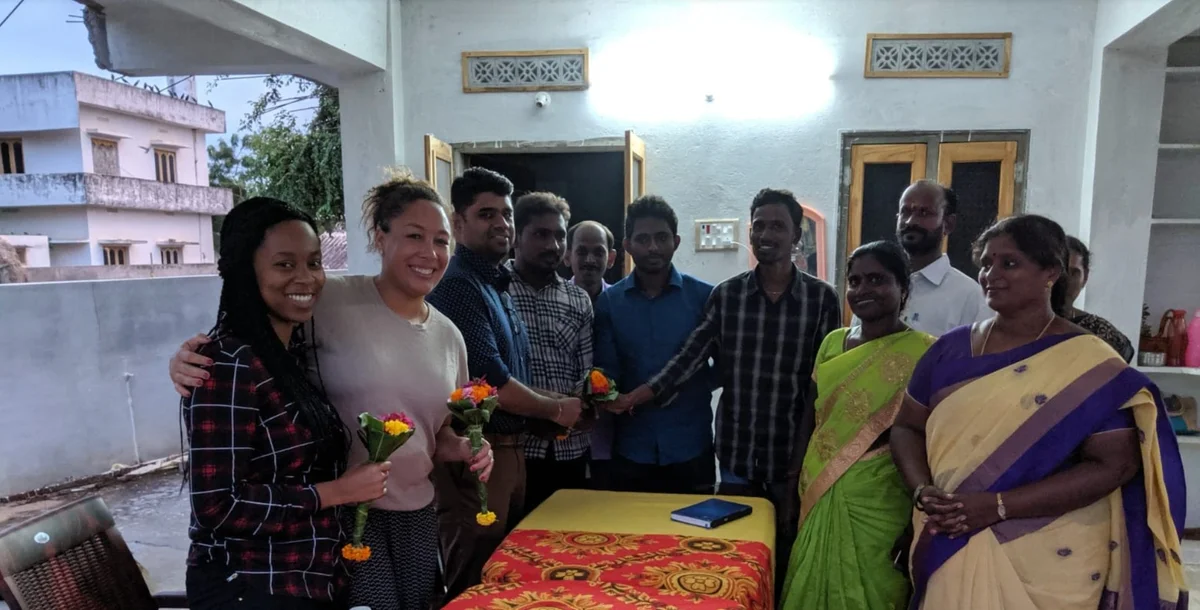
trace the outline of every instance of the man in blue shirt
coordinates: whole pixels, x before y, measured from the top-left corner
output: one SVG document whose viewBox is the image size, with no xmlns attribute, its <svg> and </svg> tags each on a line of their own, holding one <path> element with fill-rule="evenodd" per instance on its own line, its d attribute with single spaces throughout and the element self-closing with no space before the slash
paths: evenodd
<svg viewBox="0 0 1200 610">
<path fill-rule="evenodd" d="M 714 286 L 677 271 L 670 261 L 680 242 L 677 215 L 662 197 L 647 195 L 630 205 L 626 219 L 624 247 L 636 263 L 635 272 L 601 293 L 595 303 L 595 364 L 613 376 L 619 389 L 632 389 L 645 383 L 668 363 L 699 323 Z M 619 490 L 679 493 L 712 493 L 715 476 L 712 425 L 712 391 L 715 384 L 707 364 L 672 393 L 614 418 L 614 445 L 610 468 L 613 483 Z"/>
<path fill-rule="evenodd" d="M 501 264 L 514 241 L 512 183 L 504 176 L 483 168 L 471 168 L 453 182 L 451 189 L 453 230 L 459 244 L 440 284 L 427 296 L 427 302 L 451 319 L 465 339 L 469 376 L 484 379 L 499 391 L 499 406 L 483 431 L 494 452 L 493 473 L 487 483 L 489 506 L 498 519 L 489 527 L 475 522 L 481 507 L 474 476 L 460 463 L 441 464 L 436 471 L 439 527 L 445 560 L 446 582 L 450 599 L 480 581 L 483 564 L 523 515 L 526 480 L 523 447 L 528 418 L 548 419 L 570 429 L 580 417 L 579 398 L 549 398 L 530 389 L 529 342 L 527 332 L 507 290 L 512 276 Z"/>
</svg>

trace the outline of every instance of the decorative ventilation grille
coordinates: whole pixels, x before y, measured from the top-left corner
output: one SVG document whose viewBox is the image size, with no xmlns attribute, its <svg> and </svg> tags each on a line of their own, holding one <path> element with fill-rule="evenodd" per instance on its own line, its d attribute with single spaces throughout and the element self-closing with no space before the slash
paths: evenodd
<svg viewBox="0 0 1200 610">
<path fill-rule="evenodd" d="M 566 50 L 481 52 L 466 52 L 462 53 L 463 89 L 466 93 L 513 91 L 583 90 L 588 88 L 588 49 L 570 49 Z"/>
<path fill-rule="evenodd" d="M 995 34 L 869 34 L 867 41 L 867 58 L 864 77 L 884 78 L 1008 78 L 1011 51 L 1011 33 Z"/>
</svg>

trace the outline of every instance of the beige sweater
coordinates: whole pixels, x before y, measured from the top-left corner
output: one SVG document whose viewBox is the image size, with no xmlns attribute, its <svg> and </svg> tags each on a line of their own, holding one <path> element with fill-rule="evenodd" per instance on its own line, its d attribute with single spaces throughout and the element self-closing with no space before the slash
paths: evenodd
<svg viewBox="0 0 1200 610">
<path fill-rule="evenodd" d="M 393 412 L 403 412 L 415 422 L 416 434 L 391 457 L 392 466 L 387 495 L 374 502 L 375 509 L 410 511 L 426 507 L 434 500 L 434 489 L 430 480 L 436 435 L 450 413 L 445 404 L 452 390 L 467 381 L 467 353 L 462 335 L 448 318 L 430 306 L 430 317 L 420 325 L 399 317 L 385 305 L 370 276 L 329 276 L 314 312 L 316 359 L 328 396 L 354 435 L 349 464 L 365 462 L 366 452 L 357 436 L 359 414 L 366 411 L 381 417 Z"/>
</svg>

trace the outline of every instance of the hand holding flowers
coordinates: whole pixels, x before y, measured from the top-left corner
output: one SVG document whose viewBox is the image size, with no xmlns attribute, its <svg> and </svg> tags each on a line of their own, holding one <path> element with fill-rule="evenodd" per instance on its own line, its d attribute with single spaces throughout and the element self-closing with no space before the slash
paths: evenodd
<svg viewBox="0 0 1200 610">
<path fill-rule="evenodd" d="M 381 420 L 368 413 L 364 413 L 359 416 L 360 428 L 357 434 L 367 450 L 368 464 L 386 463 L 388 457 L 411 438 L 415 432 L 414 423 L 406 416 L 399 413 L 392 413 Z M 342 557 L 349 561 L 362 562 L 370 558 L 371 550 L 369 546 L 362 544 L 363 535 L 370 507 L 370 501 L 362 501 L 357 506 L 355 516 L 355 524 L 350 543 L 342 548 Z M 386 483 L 387 469 L 383 471 Z M 381 489 L 386 495 L 386 485 Z"/>
<path fill-rule="evenodd" d="M 454 417 L 466 425 L 466 437 L 473 455 L 478 456 L 484 449 L 486 442 L 483 437 L 483 428 L 490 420 L 492 412 L 498 407 L 499 401 L 497 390 L 481 379 L 477 379 L 460 388 L 456 388 L 451 394 L 448 403 L 448 407 Z M 496 520 L 496 514 L 488 509 L 486 479 L 484 472 L 476 471 L 477 481 L 477 490 L 480 498 L 481 508 L 476 517 L 476 522 L 485 527 L 493 524 Z M 488 448 L 488 466 L 485 474 L 490 475 L 490 448 Z"/>
</svg>

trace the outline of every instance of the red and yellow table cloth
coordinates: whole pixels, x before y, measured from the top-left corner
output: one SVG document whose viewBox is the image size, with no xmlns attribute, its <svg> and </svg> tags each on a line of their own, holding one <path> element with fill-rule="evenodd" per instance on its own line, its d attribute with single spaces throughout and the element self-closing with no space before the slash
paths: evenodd
<svg viewBox="0 0 1200 610">
<path fill-rule="evenodd" d="M 772 607 L 773 509 L 769 501 L 739 497 L 732 500 L 753 505 L 753 515 L 710 531 L 670 521 L 670 512 L 706 497 L 565 490 L 550 498 L 512 532 L 484 567 L 483 581 L 445 607 L 454 610 L 592 610 L 651 609 L 710 610 L 741 608 L 768 610 Z"/>
</svg>

